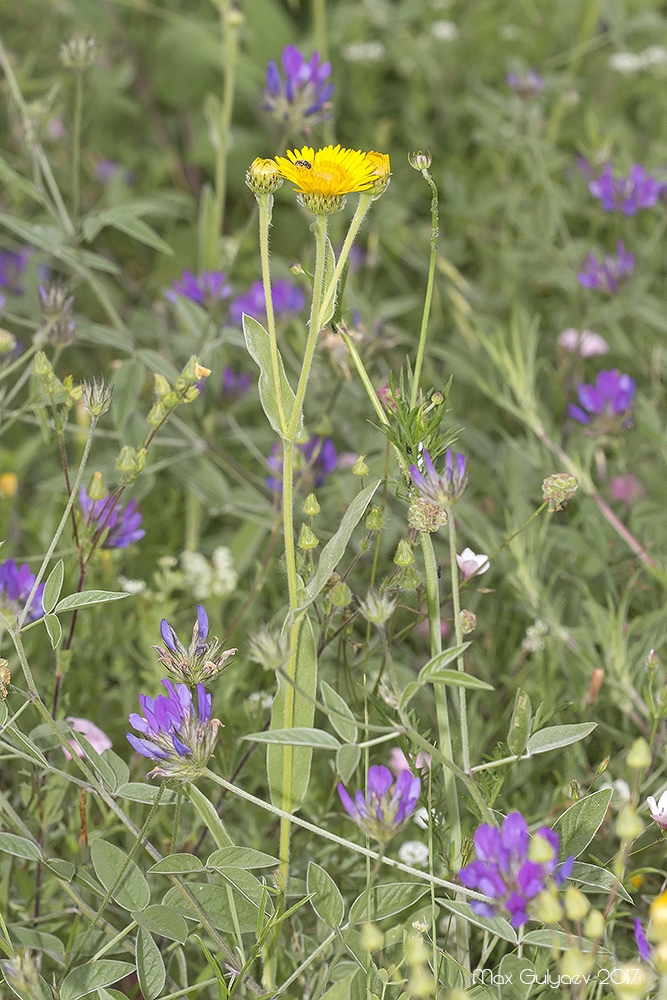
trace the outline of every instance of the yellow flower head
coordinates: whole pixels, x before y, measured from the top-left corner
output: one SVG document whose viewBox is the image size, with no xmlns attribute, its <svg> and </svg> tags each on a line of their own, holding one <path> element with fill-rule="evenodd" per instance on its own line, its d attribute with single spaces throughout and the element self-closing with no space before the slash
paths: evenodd
<svg viewBox="0 0 667 1000">
<path fill-rule="evenodd" d="M 345 205 L 345 194 L 370 190 L 376 182 L 376 163 L 363 152 L 330 145 L 316 152 L 312 147 L 304 147 L 299 150 L 289 150 L 286 157 L 276 156 L 275 161 L 282 176 L 296 185 L 300 203 L 310 211 L 319 214 L 329 214 L 339 211 Z"/>
<path fill-rule="evenodd" d="M 246 173 L 246 182 L 256 196 L 270 194 L 277 190 L 283 184 L 283 178 L 278 168 L 272 159 L 255 158 Z"/>
</svg>

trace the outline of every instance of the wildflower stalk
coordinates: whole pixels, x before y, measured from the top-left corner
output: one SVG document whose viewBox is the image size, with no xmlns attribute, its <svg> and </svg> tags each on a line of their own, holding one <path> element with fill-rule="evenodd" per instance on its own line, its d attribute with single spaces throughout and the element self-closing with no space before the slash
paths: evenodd
<svg viewBox="0 0 667 1000">
<path fill-rule="evenodd" d="M 271 221 L 273 202 L 273 194 L 267 193 L 256 196 L 259 213 L 259 235 L 261 267 L 267 318 L 267 325 L 270 341 L 271 358 L 273 379 L 278 409 L 281 432 L 285 434 L 287 430 L 287 424 L 282 396 L 276 331 L 271 286 L 269 258 L 269 230 Z"/>
<path fill-rule="evenodd" d="M 439 226 L 438 201 L 438 193 L 437 188 L 427 168 L 421 170 L 422 175 L 429 185 L 432 193 L 431 208 L 431 219 L 432 223 L 431 236 L 431 247 L 427 285 L 425 295 L 420 334 L 411 387 L 410 408 L 416 408 L 418 400 L 419 385 L 425 350 L 429 317 L 432 299 L 437 253 L 437 246 Z"/>
<path fill-rule="evenodd" d="M 321 315 L 326 315 L 337 290 L 339 281 L 353 243 L 373 200 L 372 195 L 367 192 L 361 192 L 354 215 L 352 219 L 337 261 L 330 283 L 323 295 L 321 310 Z"/>
<path fill-rule="evenodd" d="M 81 67 L 76 69 L 75 76 L 75 97 L 73 123 L 71 178 L 72 215 L 75 220 L 78 216 L 80 209 L 80 176 L 81 154 L 81 138 L 83 103 L 83 85 L 84 71 Z"/>
<path fill-rule="evenodd" d="M 451 511 L 448 520 L 449 551 L 450 555 L 451 585 L 456 646 L 461 646 L 463 639 L 460 618 L 460 604 L 458 570 L 456 555 L 456 529 L 453 515 Z M 459 700 L 462 766 L 465 773 L 470 773 L 470 758 L 467 716 L 466 689 L 462 685 L 459 689 Z M 465 673 L 465 664 L 462 652 L 457 658 L 457 669 Z"/>
<path fill-rule="evenodd" d="M 238 16 L 230 0 L 218 0 L 219 6 L 224 49 L 224 75 L 221 120 L 219 124 L 215 166 L 215 231 L 218 236 L 223 231 L 227 181 L 227 157 L 235 88 L 235 74 L 238 55 L 239 23 Z M 218 266 L 220 261 L 216 260 L 213 266 Z"/>
</svg>

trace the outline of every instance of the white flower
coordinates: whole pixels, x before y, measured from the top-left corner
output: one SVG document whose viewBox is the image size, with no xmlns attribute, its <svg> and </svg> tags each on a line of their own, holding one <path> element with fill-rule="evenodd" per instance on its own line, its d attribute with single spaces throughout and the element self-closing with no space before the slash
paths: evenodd
<svg viewBox="0 0 667 1000">
<path fill-rule="evenodd" d="M 608 65 L 616 71 L 625 75 L 630 75 L 643 69 L 647 63 L 643 54 L 637 54 L 625 51 L 612 53 L 608 60 Z"/>
<path fill-rule="evenodd" d="M 211 595 L 213 576 L 213 570 L 205 556 L 198 552 L 184 551 L 180 556 L 181 566 L 186 578 L 186 585 L 191 591 L 194 598 L 198 601 L 204 601 Z"/>
<path fill-rule="evenodd" d="M 665 65 L 667 62 L 667 48 L 659 45 L 651 45 L 642 54 L 643 59 L 647 65 Z"/>
<path fill-rule="evenodd" d="M 662 793 L 657 804 L 654 796 L 649 796 L 646 800 L 652 819 L 660 825 L 661 829 L 667 829 L 667 790 Z"/>
<path fill-rule="evenodd" d="M 398 848 L 398 857 L 404 864 L 416 867 L 427 867 L 429 855 L 429 850 L 427 845 L 419 841 L 407 841 Z"/>
<path fill-rule="evenodd" d="M 456 39 L 459 33 L 458 28 L 454 22 L 447 20 L 437 20 L 431 24 L 431 33 L 437 40 L 444 41 L 450 41 Z"/>
<path fill-rule="evenodd" d="M 274 696 L 265 692 L 253 692 L 247 696 L 248 706 L 255 710 L 261 709 L 264 710 L 268 710 L 273 706 Z"/>
<path fill-rule="evenodd" d="M 130 579 L 120 575 L 118 578 L 118 583 L 122 591 L 131 595 L 136 595 L 142 592 L 147 586 L 145 581 L 138 579 Z"/>
<path fill-rule="evenodd" d="M 456 556 L 457 563 L 462 575 L 463 580 L 466 581 L 474 575 L 479 575 L 487 571 L 489 567 L 489 557 L 485 554 L 475 554 L 470 548 L 466 547 L 461 554 Z"/>
<path fill-rule="evenodd" d="M 213 592 L 214 596 L 221 597 L 225 596 L 235 590 L 238 580 L 238 575 L 234 568 L 233 558 L 230 550 L 224 546 L 219 546 L 213 551 L 212 558 L 212 562 L 216 578 L 214 581 Z"/>
<path fill-rule="evenodd" d="M 381 60 L 385 53 L 385 46 L 378 40 L 353 42 L 343 46 L 341 51 L 342 57 L 349 62 L 377 62 Z"/>
<path fill-rule="evenodd" d="M 427 829 L 429 816 L 426 807 L 420 807 L 413 813 L 413 822 L 422 829 Z"/>
<path fill-rule="evenodd" d="M 558 344 L 567 351 L 579 354 L 582 358 L 587 358 L 608 353 L 609 346 L 605 339 L 595 332 L 588 330 L 580 331 L 572 328 L 568 328 L 560 333 L 557 339 Z"/>
</svg>

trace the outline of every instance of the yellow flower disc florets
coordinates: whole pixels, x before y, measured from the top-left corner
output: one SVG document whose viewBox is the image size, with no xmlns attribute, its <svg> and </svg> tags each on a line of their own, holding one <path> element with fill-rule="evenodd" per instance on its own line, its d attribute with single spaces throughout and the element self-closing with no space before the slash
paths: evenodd
<svg viewBox="0 0 667 1000">
<path fill-rule="evenodd" d="M 273 160 L 260 158 L 256 158 L 250 166 L 246 174 L 246 182 L 256 196 L 259 195 L 271 194 L 281 187 L 283 182 L 283 176 Z"/>
<path fill-rule="evenodd" d="M 304 147 L 299 150 L 289 150 L 286 157 L 276 156 L 275 161 L 282 176 L 296 185 L 295 189 L 299 194 L 299 202 L 310 211 L 319 214 L 331 214 L 340 210 L 345 205 L 345 194 L 370 190 L 376 182 L 376 163 L 368 158 L 366 153 L 330 145 L 316 152 L 312 147 Z"/>
</svg>

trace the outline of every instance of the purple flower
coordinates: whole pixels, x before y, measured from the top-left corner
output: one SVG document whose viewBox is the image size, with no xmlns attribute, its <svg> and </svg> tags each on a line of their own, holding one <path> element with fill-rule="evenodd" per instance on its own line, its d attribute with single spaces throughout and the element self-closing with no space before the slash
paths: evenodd
<svg viewBox="0 0 667 1000">
<path fill-rule="evenodd" d="M 129 742 L 139 754 L 159 763 L 147 776 L 170 778 L 180 780 L 191 780 L 203 772 L 214 748 L 220 721 L 211 718 L 212 695 L 205 691 L 203 684 L 198 683 L 196 689 L 197 704 L 195 708 L 192 694 L 186 684 L 178 684 L 175 688 L 171 680 L 165 678 L 162 682 L 167 690 L 168 695 L 158 695 L 154 700 L 142 694 L 139 699 L 144 714 L 130 713 L 129 722 L 142 736 L 138 737 L 131 733 L 126 734 Z"/>
<path fill-rule="evenodd" d="M 311 435 L 305 443 L 297 445 L 297 451 L 301 464 L 295 460 L 295 484 L 304 492 L 309 493 L 323 484 L 326 478 L 334 469 L 337 463 L 337 454 L 333 442 L 330 438 Z M 275 474 L 266 478 L 266 484 L 273 489 L 281 485 L 282 473 L 282 449 L 279 444 L 274 446 L 271 454 L 266 461 Z"/>
<path fill-rule="evenodd" d="M 288 122 L 294 128 L 303 128 L 329 118 L 328 102 L 333 90 L 333 85 L 327 82 L 331 72 L 331 65 L 328 61 L 320 64 L 319 52 L 315 52 L 308 62 L 294 45 L 288 45 L 283 50 L 281 58 L 284 80 L 275 62 L 271 59 L 267 69 L 263 108 L 271 112 L 274 117 L 282 122 Z"/>
<path fill-rule="evenodd" d="M 305 294 L 299 286 L 295 286 L 287 279 L 277 279 L 272 284 L 271 295 L 274 312 L 277 318 L 285 320 L 301 311 L 305 302 Z M 242 318 L 244 314 L 248 315 L 260 321 L 266 320 L 266 303 L 262 281 L 255 281 L 247 292 L 236 297 L 230 305 L 230 318 L 236 325 L 242 325 Z"/>
<path fill-rule="evenodd" d="M 421 791 L 421 781 L 407 770 L 401 772 L 395 782 L 391 772 L 385 765 L 370 767 L 368 771 L 366 797 L 360 790 L 356 792 L 354 801 L 340 782 L 337 787 L 338 794 L 345 809 L 358 825 L 370 836 L 384 843 L 390 840 L 414 811 Z"/>
<path fill-rule="evenodd" d="M 158 660 L 178 680 L 192 686 L 202 681 L 207 681 L 221 671 L 227 660 L 236 653 L 237 649 L 230 649 L 220 653 L 220 644 L 217 638 L 208 643 L 209 624 L 206 612 L 202 605 L 197 605 L 197 620 L 193 628 L 192 639 L 188 648 L 184 646 L 176 632 L 166 619 L 162 619 L 160 627 L 161 635 L 166 648 L 156 647 L 160 655 Z"/>
<path fill-rule="evenodd" d="M 450 447 L 446 451 L 445 471 L 441 474 L 437 473 L 427 450 L 423 450 L 423 463 L 426 470 L 425 476 L 415 464 L 411 465 L 411 472 L 414 485 L 422 496 L 431 502 L 439 506 L 448 507 L 457 502 L 465 490 L 468 479 L 466 473 L 466 460 L 462 454 L 457 453 L 455 463 Z"/>
<path fill-rule="evenodd" d="M 617 256 L 606 255 L 601 264 L 593 254 L 589 254 L 585 262 L 584 270 L 578 273 L 577 277 L 580 284 L 585 287 L 593 288 L 609 295 L 613 294 L 632 272 L 634 268 L 634 255 L 626 251 L 625 246 L 622 240 L 617 241 Z"/>
<path fill-rule="evenodd" d="M 636 214 L 639 210 L 652 207 L 657 203 L 662 187 L 661 183 L 655 178 L 648 174 L 642 165 L 636 164 L 632 167 L 628 177 L 614 177 L 611 163 L 606 163 L 599 177 L 590 181 L 589 190 L 595 197 L 600 199 L 603 211 L 619 211 L 628 216 Z"/>
<path fill-rule="evenodd" d="M 20 295 L 24 293 L 23 280 L 28 263 L 33 251 L 31 247 L 25 247 L 20 251 L 0 250 L 0 288 L 15 295 Z"/>
<path fill-rule="evenodd" d="M 568 408 L 569 415 L 581 423 L 590 424 L 594 418 L 600 418 L 606 422 L 619 423 L 619 417 L 623 426 L 629 426 L 628 414 L 632 409 L 636 385 L 633 378 L 614 369 L 610 371 L 600 371 L 594 385 L 579 383 L 577 390 L 580 405 L 570 404 Z"/>
<path fill-rule="evenodd" d="M 639 954 L 642 959 L 647 962 L 651 962 L 653 958 L 653 950 L 647 940 L 640 922 L 639 918 L 636 918 L 634 922 L 634 932 Z"/>
<path fill-rule="evenodd" d="M 572 855 L 561 864 L 557 863 L 559 835 L 546 826 L 539 828 L 531 844 L 526 821 L 520 813 L 514 811 L 506 817 L 500 830 L 488 824 L 484 824 L 477 828 L 474 838 L 477 859 L 459 871 L 459 878 L 464 886 L 478 891 L 489 897 L 489 903 L 473 899 L 470 905 L 477 914 L 488 917 L 501 916 L 509 920 L 513 927 L 518 927 L 530 920 L 529 903 L 546 888 L 551 878 L 558 888 L 569 876 L 574 862 Z"/>
<path fill-rule="evenodd" d="M 0 609 L 6 618 L 17 620 L 22 612 L 35 582 L 36 577 L 25 562 L 19 569 L 13 559 L 8 559 L 0 565 Z M 43 583 L 38 586 L 30 604 L 26 618 L 27 622 L 32 622 L 40 618 L 45 614 L 42 602 L 44 587 Z"/>
<path fill-rule="evenodd" d="M 79 503 L 83 516 L 85 525 L 93 530 L 93 535 L 96 539 L 105 532 L 101 547 L 105 549 L 124 548 L 145 536 L 146 532 L 140 528 L 142 517 L 135 509 L 136 501 L 131 501 L 126 508 L 119 507 L 111 496 L 107 496 L 95 501 L 91 500 L 85 489 L 81 488 L 79 496 Z"/>
<path fill-rule="evenodd" d="M 173 302 L 177 302 L 177 296 L 181 295 L 207 308 L 231 295 L 231 287 L 226 284 L 226 277 L 222 272 L 210 271 L 205 271 L 198 275 L 186 269 L 179 280 L 173 280 L 171 289 L 167 290 L 165 294 L 168 299 Z"/>
<path fill-rule="evenodd" d="M 543 89 L 545 81 L 533 68 L 526 72 L 508 72 L 506 75 L 506 84 L 522 98 L 532 98 Z"/>
</svg>

